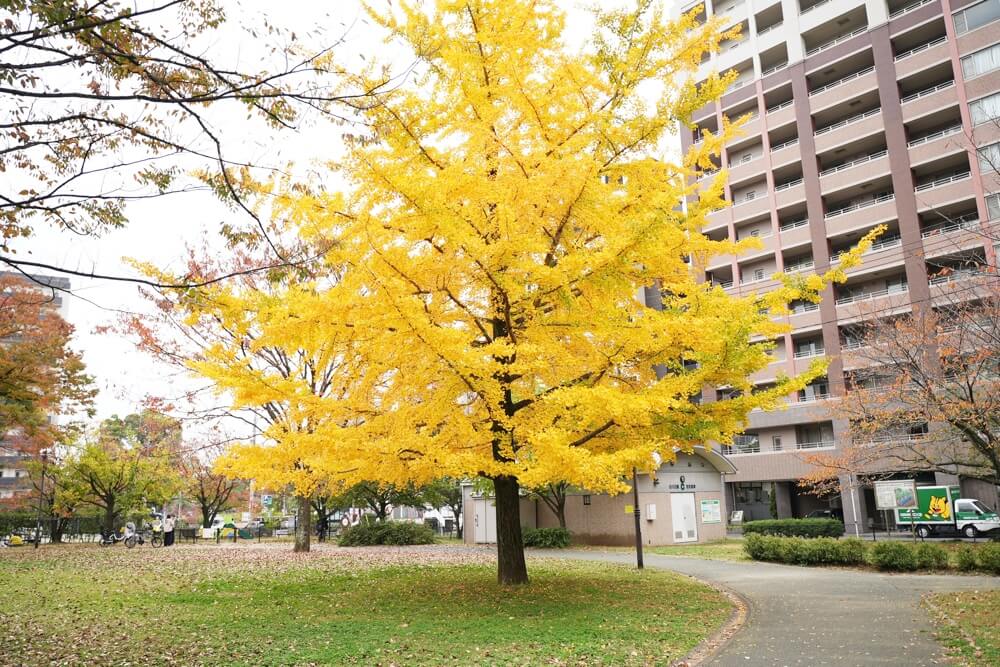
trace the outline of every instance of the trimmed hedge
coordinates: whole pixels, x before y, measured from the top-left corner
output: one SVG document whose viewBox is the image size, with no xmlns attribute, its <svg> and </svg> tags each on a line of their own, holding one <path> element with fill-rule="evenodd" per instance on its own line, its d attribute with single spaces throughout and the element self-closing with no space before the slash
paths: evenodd
<svg viewBox="0 0 1000 667">
<path fill-rule="evenodd" d="M 552 528 L 526 528 L 522 529 L 523 542 L 525 547 L 548 548 L 565 548 L 570 545 L 571 537 L 570 533 L 567 529 L 559 527 Z"/>
<path fill-rule="evenodd" d="M 807 519 L 779 519 L 750 521 L 743 525 L 744 535 L 757 534 L 797 537 L 823 537 L 840 538 L 844 532 L 844 526 L 842 522 L 836 519 L 814 518 Z"/>
<path fill-rule="evenodd" d="M 340 532 L 337 540 L 339 546 L 411 545 L 424 544 L 432 544 L 435 540 L 435 533 L 425 525 L 405 522 L 363 522 L 357 525 L 345 528 Z"/>
<path fill-rule="evenodd" d="M 918 569 L 919 565 L 916 550 L 913 546 L 907 543 L 894 541 L 882 541 L 874 544 L 870 551 L 870 558 L 872 565 L 881 570 L 890 571 L 912 571 Z"/>
<path fill-rule="evenodd" d="M 982 546 L 979 550 L 977 556 L 978 563 L 980 568 L 993 574 L 1000 575 L 1000 543 L 992 543 Z"/>
<path fill-rule="evenodd" d="M 837 539 L 826 537 L 812 538 L 790 537 L 751 534 L 746 537 L 744 547 L 746 552 L 753 559 L 801 565 L 821 565 L 825 564 L 856 565 L 864 562 L 865 552 L 864 544 L 856 538 Z"/>
<path fill-rule="evenodd" d="M 966 546 L 958 550 L 957 555 L 957 566 L 960 571 L 968 572 L 977 569 L 978 564 L 975 550 L 970 547 Z"/>
</svg>

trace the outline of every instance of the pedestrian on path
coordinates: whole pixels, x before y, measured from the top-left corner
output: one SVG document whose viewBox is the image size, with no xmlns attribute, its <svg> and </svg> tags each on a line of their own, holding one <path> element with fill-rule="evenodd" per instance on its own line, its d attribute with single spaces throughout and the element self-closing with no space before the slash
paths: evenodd
<svg viewBox="0 0 1000 667">
<path fill-rule="evenodd" d="M 172 546 L 174 542 L 174 536 L 175 520 L 172 514 L 168 514 L 164 524 L 164 546 L 167 547 Z"/>
</svg>

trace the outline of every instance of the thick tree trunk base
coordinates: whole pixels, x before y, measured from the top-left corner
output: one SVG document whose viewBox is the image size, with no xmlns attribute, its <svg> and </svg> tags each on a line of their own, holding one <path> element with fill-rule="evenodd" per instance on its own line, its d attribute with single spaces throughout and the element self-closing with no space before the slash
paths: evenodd
<svg viewBox="0 0 1000 667">
<path fill-rule="evenodd" d="M 310 542 L 312 525 L 311 519 L 312 515 L 312 508 L 308 497 L 299 496 L 297 498 L 298 502 L 297 517 L 295 532 L 295 538 L 293 551 L 297 553 L 302 552 L 309 552 L 311 546 Z"/>
<path fill-rule="evenodd" d="M 507 476 L 494 478 L 496 501 L 498 568 L 498 580 L 501 585 L 518 585 L 528 583 L 520 518 L 520 509 L 519 486 L 516 478 Z"/>
</svg>

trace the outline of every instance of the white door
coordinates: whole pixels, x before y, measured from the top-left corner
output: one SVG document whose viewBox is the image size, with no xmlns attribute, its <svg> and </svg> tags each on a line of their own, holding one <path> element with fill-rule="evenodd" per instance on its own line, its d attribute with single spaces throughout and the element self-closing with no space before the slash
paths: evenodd
<svg viewBox="0 0 1000 667">
<path fill-rule="evenodd" d="M 676 543 L 697 541 L 697 522 L 695 512 L 695 493 L 672 493 L 670 497 L 672 519 L 673 541 Z"/>
<path fill-rule="evenodd" d="M 486 511 L 487 501 L 484 499 L 474 499 L 474 542 L 478 544 L 487 543 L 486 534 L 487 525 L 486 518 Z"/>
<path fill-rule="evenodd" d="M 496 514 L 496 509 L 495 502 L 491 501 L 487 501 L 485 510 L 486 518 L 486 537 L 485 542 L 491 544 L 495 544 L 497 540 L 496 533 L 497 533 Z"/>
</svg>

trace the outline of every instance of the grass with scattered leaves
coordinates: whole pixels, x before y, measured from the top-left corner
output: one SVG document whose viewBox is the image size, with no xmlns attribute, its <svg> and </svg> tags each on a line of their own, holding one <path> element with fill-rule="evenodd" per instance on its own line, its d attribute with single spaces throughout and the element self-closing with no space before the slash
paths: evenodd
<svg viewBox="0 0 1000 667">
<path fill-rule="evenodd" d="M 743 539 L 722 539 L 715 541 L 704 543 L 657 546 L 644 546 L 644 553 L 673 556 L 700 558 L 713 560 L 744 561 L 750 560 L 743 548 Z M 634 547 L 614 547 L 579 545 L 573 544 L 570 548 L 580 550 L 610 552 L 635 552 Z"/>
<path fill-rule="evenodd" d="M 946 648 L 950 656 L 958 664 L 971 666 L 986 665 L 1000 665 L 1000 616 L 997 612 L 1000 608 L 1000 590 L 986 591 L 970 591 L 939 594 L 927 598 L 927 605 L 936 618 L 936 634 L 938 639 Z"/>
<path fill-rule="evenodd" d="M 692 580 L 668 572 L 635 570 L 613 565 L 540 559 L 529 563 L 530 585 L 506 589 L 495 584 L 495 557 L 486 550 L 442 546 L 344 549 L 323 545 L 308 554 L 292 554 L 285 545 L 180 546 L 168 549 L 79 546 L 0 550 L 0 576 L 7 599 L 0 609 L 0 665 L 106 665 L 110 664 L 183 665 L 251 664 L 256 665 L 490 665 L 494 664 L 661 665 L 681 657 L 725 622 L 732 607 L 723 595 Z"/>
</svg>

